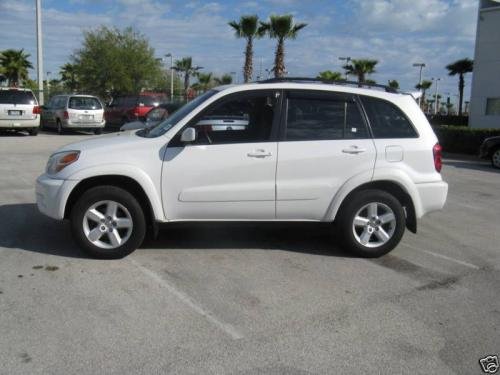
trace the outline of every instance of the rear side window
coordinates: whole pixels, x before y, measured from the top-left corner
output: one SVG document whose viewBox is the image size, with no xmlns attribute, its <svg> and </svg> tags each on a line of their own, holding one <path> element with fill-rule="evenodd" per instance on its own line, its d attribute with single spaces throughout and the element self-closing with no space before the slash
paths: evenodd
<svg viewBox="0 0 500 375">
<path fill-rule="evenodd" d="M 351 99 L 334 96 L 311 96 L 292 94 L 288 98 L 286 141 L 293 141 L 326 140 L 356 139 L 369 138 L 367 130 L 357 104 Z"/>
<path fill-rule="evenodd" d="M 31 91 L 11 90 L 0 90 L 0 104 L 31 104 L 33 105 L 37 103 L 32 92 Z"/>
<path fill-rule="evenodd" d="M 399 108 L 393 104 L 387 101 L 371 97 L 362 97 L 362 101 L 368 116 L 373 134 L 374 138 L 418 138 L 418 135 L 415 129 L 409 120 Z"/>
<path fill-rule="evenodd" d="M 100 109 L 102 108 L 101 104 L 97 98 L 89 97 L 71 97 L 69 101 L 68 107 L 71 109 L 84 110 L 93 110 Z"/>
</svg>

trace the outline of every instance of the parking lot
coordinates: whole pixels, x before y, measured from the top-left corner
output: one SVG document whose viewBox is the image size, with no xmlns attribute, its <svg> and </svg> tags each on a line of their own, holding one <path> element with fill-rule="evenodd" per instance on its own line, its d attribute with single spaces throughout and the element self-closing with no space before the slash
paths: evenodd
<svg viewBox="0 0 500 375">
<path fill-rule="evenodd" d="M 182 373 L 195 374 L 430 374 L 482 374 L 478 360 L 488 354 L 500 354 L 500 191 L 500 173 L 487 163 L 470 158 L 447 157 L 442 172 L 450 187 L 446 208 L 420 220 L 417 236 L 407 231 L 400 246 L 387 256 L 371 260 L 355 258 L 338 248 L 328 225 L 307 223 L 170 224 L 163 226 L 158 240 L 146 242 L 142 248 L 121 261 L 102 261 L 87 259 L 72 241 L 68 223 L 59 223 L 39 214 L 34 203 L 34 180 L 43 170 L 49 154 L 60 145 L 90 137 L 82 134 L 63 135 L 42 132 L 38 137 L 0 134 L 0 374 L 123 374 L 127 373 L 158 374 Z"/>
</svg>

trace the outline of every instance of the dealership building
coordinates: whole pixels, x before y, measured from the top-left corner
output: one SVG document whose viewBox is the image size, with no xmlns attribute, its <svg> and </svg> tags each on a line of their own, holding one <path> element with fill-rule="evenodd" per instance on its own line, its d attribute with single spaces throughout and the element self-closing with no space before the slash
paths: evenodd
<svg viewBox="0 0 500 375">
<path fill-rule="evenodd" d="M 480 0 L 479 5 L 477 29 L 475 48 L 474 64 L 474 68 L 472 80 L 472 88 L 470 104 L 470 109 L 469 126 L 477 128 L 500 128 L 500 0 Z"/>
</svg>

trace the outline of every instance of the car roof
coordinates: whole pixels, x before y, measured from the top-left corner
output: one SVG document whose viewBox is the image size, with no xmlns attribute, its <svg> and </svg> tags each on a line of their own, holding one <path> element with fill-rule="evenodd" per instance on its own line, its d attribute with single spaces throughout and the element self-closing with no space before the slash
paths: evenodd
<svg viewBox="0 0 500 375">
<path fill-rule="evenodd" d="M 4 91 L 8 91 L 12 90 L 17 91 L 23 91 L 32 92 L 32 90 L 27 88 L 10 87 L 0 87 L 0 90 Z"/>
</svg>

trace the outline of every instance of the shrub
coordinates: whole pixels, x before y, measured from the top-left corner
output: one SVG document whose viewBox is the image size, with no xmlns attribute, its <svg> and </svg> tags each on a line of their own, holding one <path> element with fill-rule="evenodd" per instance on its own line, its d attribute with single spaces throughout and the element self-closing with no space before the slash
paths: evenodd
<svg viewBox="0 0 500 375">
<path fill-rule="evenodd" d="M 480 146 L 484 139 L 493 136 L 500 136 L 500 129 L 478 129 L 461 126 L 440 126 L 433 128 L 436 135 L 443 149 L 443 151 L 453 153 L 477 154 Z"/>
</svg>

